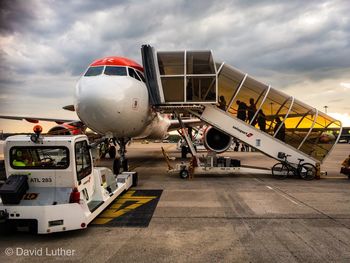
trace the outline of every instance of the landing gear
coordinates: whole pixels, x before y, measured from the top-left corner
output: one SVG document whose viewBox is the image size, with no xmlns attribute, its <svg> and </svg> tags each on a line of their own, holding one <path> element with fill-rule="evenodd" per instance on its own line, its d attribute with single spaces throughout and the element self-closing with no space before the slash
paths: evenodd
<svg viewBox="0 0 350 263">
<path fill-rule="evenodd" d="M 128 161 L 126 157 L 126 145 L 130 140 L 131 139 L 127 139 L 121 138 L 123 139 L 116 139 L 115 142 L 118 143 L 119 147 L 118 154 L 119 152 L 120 158 L 115 158 L 113 164 L 113 170 L 114 174 L 118 174 L 122 171 L 128 171 L 129 169 L 128 165 Z M 115 149 L 114 146 L 113 148 Z"/>
<path fill-rule="evenodd" d="M 116 149 L 114 145 L 111 145 L 109 148 L 108 152 L 111 159 L 115 159 L 116 155 Z"/>
<path fill-rule="evenodd" d="M 181 145 L 181 157 L 182 159 L 186 159 L 187 158 L 187 154 L 189 151 L 187 146 L 183 145 L 182 147 Z"/>
<path fill-rule="evenodd" d="M 100 158 L 105 158 L 107 153 L 111 159 L 114 159 L 116 156 L 116 152 L 115 143 L 113 146 L 113 140 L 109 139 L 106 139 L 100 144 L 99 149 L 99 154 Z"/>
</svg>

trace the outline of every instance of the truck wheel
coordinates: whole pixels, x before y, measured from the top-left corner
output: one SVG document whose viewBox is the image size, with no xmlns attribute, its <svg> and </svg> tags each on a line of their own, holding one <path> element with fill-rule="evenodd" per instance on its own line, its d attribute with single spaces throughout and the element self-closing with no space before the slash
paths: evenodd
<svg viewBox="0 0 350 263">
<path fill-rule="evenodd" d="M 34 220 L 30 222 L 29 225 L 29 232 L 33 234 L 37 234 L 38 232 L 38 224 L 36 220 Z"/>
<path fill-rule="evenodd" d="M 187 148 L 187 146 L 182 146 L 181 149 L 181 158 L 186 159 L 188 151 Z"/>
<path fill-rule="evenodd" d="M 110 146 L 108 152 L 111 159 L 114 159 L 116 156 L 116 150 L 115 146 Z"/>
<path fill-rule="evenodd" d="M 188 170 L 184 169 L 185 170 L 181 170 L 179 176 L 180 174 L 180 178 L 185 179 L 187 179 L 189 177 L 189 173 Z"/>
<path fill-rule="evenodd" d="M 134 173 L 132 179 L 132 186 L 135 187 L 138 185 L 138 173 Z"/>
<path fill-rule="evenodd" d="M 11 234 L 15 232 L 16 232 L 16 225 L 12 222 L 7 221 L 1 224 L 0 225 L 0 232 L 1 236 L 2 234 L 6 235 Z"/>
<path fill-rule="evenodd" d="M 114 159 L 113 164 L 113 172 L 116 176 L 117 175 L 120 173 L 120 168 L 121 168 L 120 164 L 120 160 L 121 159 L 118 158 Z"/>
</svg>

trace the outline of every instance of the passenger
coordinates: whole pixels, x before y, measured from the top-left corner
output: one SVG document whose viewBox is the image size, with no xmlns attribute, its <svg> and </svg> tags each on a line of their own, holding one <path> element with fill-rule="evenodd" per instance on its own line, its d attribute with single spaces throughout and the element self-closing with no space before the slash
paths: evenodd
<svg viewBox="0 0 350 263">
<path fill-rule="evenodd" d="M 282 122 L 279 117 L 277 117 L 275 118 L 276 124 L 274 128 L 274 130 L 275 138 L 276 138 L 284 142 L 285 142 L 285 126 L 284 122 L 276 135 L 276 132 L 278 129 Z"/>
<path fill-rule="evenodd" d="M 266 132 L 266 117 L 262 110 L 260 109 L 258 113 L 257 122 L 260 130 L 264 132 Z"/>
<path fill-rule="evenodd" d="M 226 101 L 224 96 L 222 94 L 219 99 L 220 100 L 219 103 L 219 108 L 224 111 L 226 111 Z"/>
<path fill-rule="evenodd" d="M 254 102 L 254 99 L 252 98 L 251 97 L 249 101 L 250 105 L 248 107 L 248 122 L 252 124 L 254 126 L 255 126 L 256 122 L 256 121 L 255 119 L 253 123 L 251 123 L 251 122 L 256 112 L 257 111 L 256 106 Z"/>
<path fill-rule="evenodd" d="M 238 100 L 236 101 L 238 102 L 236 102 L 238 106 L 237 113 L 237 118 L 243 121 L 246 121 L 247 117 L 247 112 L 246 114 L 247 109 L 247 105 L 245 103 Z"/>
</svg>

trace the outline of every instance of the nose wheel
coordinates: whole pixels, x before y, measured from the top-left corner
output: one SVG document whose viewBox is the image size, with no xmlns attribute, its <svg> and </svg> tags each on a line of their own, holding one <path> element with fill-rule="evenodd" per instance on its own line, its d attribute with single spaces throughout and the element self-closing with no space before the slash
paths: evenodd
<svg viewBox="0 0 350 263">
<path fill-rule="evenodd" d="M 129 169 L 128 164 L 128 160 L 126 157 L 126 145 L 130 140 L 131 139 L 127 139 L 121 138 L 123 139 L 116 139 L 115 141 L 118 143 L 119 147 L 118 154 L 119 152 L 120 158 L 115 158 L 113 164 L 113 171 L 116 175 L 124 171 L 128 171 Z"/>
</svg>

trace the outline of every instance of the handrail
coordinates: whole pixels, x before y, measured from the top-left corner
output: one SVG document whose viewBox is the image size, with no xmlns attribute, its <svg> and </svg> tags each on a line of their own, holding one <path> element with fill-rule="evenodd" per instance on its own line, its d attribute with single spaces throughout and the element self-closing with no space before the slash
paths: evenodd
<svg viewBox="0 0 350 263">
<path fill-rule="evenodd" d="M 275 137 L 278 133 L 282 126 L 285 122 L 285 121 L 288 117 L 291 110 L 294 104 L 294 100 L 295 100 L 293 96 L 292 97 L 292 101 L 287 113 L 284 118 L 280 125 L 274 134 L 273 137 Z"/>
<path fill-rule="evenodd" d="M 274 116 L 278 116 L 279 113 L 288 101 L 291 101 L 289 100 L 293 97 L 291 96 L 289 96 L 281 105 L 280 107 L 274 115 Z M 269 128 L 268 127 L 267 131 L 271 131 L 269 130 L 271 129 L 273 124 L 273 121 L 274 117 L 270 123 Z M 271 111 L 271 115 L 272 117 L 272 113 Z M 285 116 L 284 117 L 285 119 Z"/>
<path fill-rule="evenodd" d="M 270 92 L 271 86 L 272 85 L 269 85 L 264 97 L 261 104 L 260 103 L 259 110 L 258 108 L 254 115 L 251 121 L 250 122 L 251 125 L 257 116 L 259 111 L 261 110 L 262 106 L 264 103 L 266 99 L 269 92 Z"/>
<path fill-rule="evenodd" d="M 314 118 L 313 123 L 307 134 L 304 138 L 302 142 L 300 144 L 297 149 L 300 149 L 301 147 L 307 139 L 313 129 L 315 124 L 318 117 L 318 110 L 316 109 L 312 109 L 315 110 L 316 110 Z"/>
<path fill-rule="evenodd" d="M 241 89 L 248 75 L 249 74 L 245 74 L 235 93 L 231 99 L 228 105 L 226 112 L 229 110 L 227 109 L 230 109 L 232 105 L 234 100 L 237 96 L 237 95 Z"/>
</svg>

